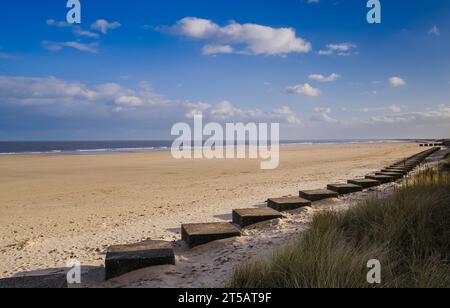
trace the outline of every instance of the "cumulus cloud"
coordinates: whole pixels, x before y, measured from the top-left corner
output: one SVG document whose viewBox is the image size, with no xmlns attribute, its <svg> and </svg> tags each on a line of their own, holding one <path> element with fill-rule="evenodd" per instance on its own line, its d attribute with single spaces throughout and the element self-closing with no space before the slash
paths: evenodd
<svg viewBox="0 0 450 308">
<path fill-rule="evenodd" d="M 210 20 L 193 17 L 185 17 L 168 29 L 170 33 L 193 39 L 202 40 L 209 43 L 204 47 L 204 54 L 224 53 L 242 53 L 254 55 L 285 55 L 291 53 L 306 53 L 312 50 L 311 44 L 302 38 L 297 36 L 295 30 L 291 28 L 276 28 L 250 23 L 242 24 L 232 21 L 227 26 L 222 27 Z"/>
<path fill-rule="evenodd" d="M 325 56 L 337 55 L 340 56 L 349 56 L 356 53 L 355 49 L 357 48 L 357 45 L 350 43 L 340 43 L 336 44 L 330 44 L 326 46 L 326 49 L 323 49 L 318 52 L 318 55 Z"/>
<path fill-rule="evenodd" d="M 402 78 L 398 77 L 391 77 L 389 80 L 390 85 L 395 88 L 403 86 L 407 85 L 406 84 L 406 83 Z"/>
<path fill-rule="evenodd" d="M 108 21 L 104 19 L 100 19 L 96 21 L 91 25 L 91 29 L 96 30 L 106 35 L 107 34 L 109 30 L 113 30 L 118 28 L 122 26 L 119 22 L 108 22 Z"/>
<path fill-rule="evenodd" d="M 330 114 L 332 112 L 331 108 L 326 108 L 318 107 L 313 109 L 314 114 L 310 117 L 310 120 L 314 122 L 325 122 L 331 124 L 336 124 L 340 122 L 338 120 L 331 117 Z"/>
<path fill-rule="evenodd" d="M 327 76 L 325 76 L 321 74 L 311 74 L 309 77 L 310 80 L 320 82 L 333 82 L 340 78 L 341 77 L 339 74 L 333 73 L 331 75 Z"/>
<path fill-rule="evenodd" d="M 321 93 L 319 89 L 313 87 L 307 83 L 303 84 L 301 84 L 293 86 L 287 87 L 284 91 L 288 94 L 293 94 L 304 95 L 308 96 L 313 97 L 319 96 Z"/>
<path fill-rule="evenodd" d="M 215 105 L 201 102 L 199 103 L 185 103 L 184 105 L 188 110 L 186 113 L 186 118 L 193 118 L 194 115 L 201 114 L 206 118 L 204 119 L 211 121 L 224 122 L 229 121 L 236 122 L 240 121 L 245 122 L 277 122 L 285 124 L 295 125 L 302 124 L 299 116 L 288 107 L 286 106 L 269 111 L 265 111 L 258 109 L 248 109 L 238 108 L 228 101 L 223 101 Z"/>
<path fill-rule="evenodd" d="M 5 105 L 18 107 L 45 113 L 54 116 L 83 116 L 108 115 L 140 117 L 166 118 L 174 122 L 181 121 L 191 118 L 196 114 L 203 113 L 207 121 L 227 122 L 225 121 L 277 122 L 287 124 L 301 124 L 300 117 L 287 107 L 283 107 L 268 111 L 257 109 L 246 109 L 235 106 L 230 101 L 225 101 L 215 104 L 200 102 L 195 103 L 184 101 L 170 100 L 159 94 L 146 82 L 140 82 L 138 89 L 130 89 L 115 83 L 107 83 L 94 86 L 88 86 L 84 83 L 67 81 L 53 77 L 40 78 L 32 77 L 22 77 L 0 76 L 0 107 Z"/>
<path fill-rule="evenodd" d="M 443 105 L 439 105 L 437 109 L 425 111 L 404 113 L 395 115 L 389 115 L 373 117 L 369 120 L 373 123 L 396 124 L 412 123 L 417 124 L 437 124 L 441 122 L 446 122 L 447 124 L 450 119 L 450 106 L 442 104 Z"/>
</svg>

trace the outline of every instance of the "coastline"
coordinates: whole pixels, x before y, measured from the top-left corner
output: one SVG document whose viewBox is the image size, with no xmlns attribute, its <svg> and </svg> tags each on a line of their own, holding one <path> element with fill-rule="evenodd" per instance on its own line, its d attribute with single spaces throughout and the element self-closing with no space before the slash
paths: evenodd
<svg viewBox="0 0 450 308">
<path fill-rule="evenodd" d="M 117 154 L 144 153 L 153 152 L 166 152 L 171 150 L 172 141 L 162 140 L 164 141 L 66 141 L 62 142 L 58 141 L 40 141 L 32 142 L 22 141 L 18 142 L 14 141 L 0 141 L 0 157 L 5 156 L 57 155 L 86 155 Z M 416 140 L 378 139 L 332 139 L 328 140 L 292 140 L 280 141 L 280 147 L 289 147 L 319 145 L 359 144 L 405 143 L 413 143 L 418 141 Z M 131 147 L 124 145 L 129 143 L 142 145 Z M 24 151 L 24 147 L 29 149 Z M 14 150 L 8 150 L 6 149 L 16 149 Z"/>
<path fill-rule="evenodd" d="M 178 241 L 180 223 L 219 221 L 229 220 L 230 209 L 238 208 L 259 207 L 267 198 L 295 194 L 298 190 L 322 187 L 326 184 L 360 176 L 398 159 L 420 152 L 418 145 L 413 143 L 384 143 L 380 144 L 322 145 L 282 147 L 280 168 L 273 171 L 260 171 L 256 160 L 209 161 L 174 161 L 167 152 L 80 156 L 74 155 L 5 156 L 0 158 L 0 165 L 3 171 L 0 177 L 0 221 L 1 254 L 3 262 L 0 269 L 0 276 L 5 277 L 19 273 L 43 269 L 63 267 L 69 258 L 77 258 L 83 265 L 98 266 L 103 262 L 105 248 L 109 245 L 131 243 L 149 239 Z"/>
</svg>

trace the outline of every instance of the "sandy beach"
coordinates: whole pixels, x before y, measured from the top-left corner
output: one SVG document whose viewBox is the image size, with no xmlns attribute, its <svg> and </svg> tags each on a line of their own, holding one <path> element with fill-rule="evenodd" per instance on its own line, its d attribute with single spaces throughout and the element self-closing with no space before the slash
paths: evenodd
<svg viewBox="0 0 450 308">
<path fill-rule="evenodd" d="M 382 144 L 322 145 L 282 147 L 279 168 L 272 171 L 259 170 L 259 160 L 174 160 L 168 152 L 135 153 L 131 154 L 7 156 L 0 157 L 0 277 L 8 277 L 18 273 L 65 266 L 68 259 L 75 258 L 87 266 L 99 266 L 103 264 L 105 248 L 111 245 L 131 243 L 147 240 L 180 241 L 180 224 L 230 220 L 232 209 L 260 206 L 267 198 L 294 195 L 301 189 L 321 188 L 328 184 L 362 176 L 398 159 L 418 153 L 422 150 L 414 143 L 386 143 Z M 158 280 L 153 285 L 170 286 L 176 284 L 177 279 L 172 278 L 172 284 Z M 179 258 L 190 258 L 188 254 Z M 174 273 L 165 274 L 177 277 Z"/>
</svg>

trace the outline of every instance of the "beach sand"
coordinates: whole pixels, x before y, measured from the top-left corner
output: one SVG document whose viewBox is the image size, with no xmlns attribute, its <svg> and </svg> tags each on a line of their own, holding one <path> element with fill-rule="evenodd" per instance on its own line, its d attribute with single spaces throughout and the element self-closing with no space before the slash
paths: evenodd
<svg viewBox="0 0 450 308">
<path fill-rule="evenodd" d="M 153 271 L 161 271 L 155 279 L 148 279 L 149 271 L 143 274 L 147 279 L 136 277 L 109 283 L 101 286 L 209 286 L 220 285 L 229 274 L 234 263 L 229 261 L 230 257 L 205 255 L 204 250 L 218 242 L 188 252 L 180 242 L 180 224 L 231 220 L 231 209 L 262 206 L 267 198 L 298 194 L 299 189 L 324 188 L 326 184 L 344 182 L 348 179 L 360 177 L 397 160 L 423 151 L 416 143 L 386 143 L 378 144 L 324 145 L 282 147 L 279 168 L 271 171 L 260 170 L 259 160 L 173 160 L 169 152 L 90 155 L 62 155 L 6 156 L 0 157 L 0 277 L 6 277 L 21 273 L 43 269 L 64 267 L 69 258 L 74 258 L 87 266 L 101 266 L 104 261 L 105 248 L 111 245 L 132 243 L 147 240 L 166 240 L 176 242 L 177 260 L 181 267 L 195 273 L 188 277 L 176 267 L 161 267 Z M 209 268 L 222 273 L 221 277 L 202 279 L 196 277 L 203 267 L 204 272 Z M 292 234 L 302 227 L 288 220 L 274 223 L 278 226 L 287 225 Z M 248 237 L 242 237 L 237 244 L 249 248 Z M 272 227 L 271 231 L 282 244 L 283 234 L 275 235 L 279 227 Z M 307 213 L 315 208 L 301 210 L 297 215 L 306 215 L 305 221 L 309 220 Z M 271 250 L 261 246 L 252 255 Z M 235 249 L 236 242 L 229 242 L 231 249 Z M 251 229 L 245 235 L 256 232 Z"/>
</svg>

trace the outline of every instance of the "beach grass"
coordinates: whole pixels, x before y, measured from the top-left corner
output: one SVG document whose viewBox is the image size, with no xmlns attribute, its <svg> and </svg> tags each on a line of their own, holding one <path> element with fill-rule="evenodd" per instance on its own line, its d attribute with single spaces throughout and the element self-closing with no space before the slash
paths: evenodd
<svg viewBox="0 0 450 308">
<path fill-rule="evenodd" d="M 382 199 L 369 199 L 344 212 L 329 212 L 317 215 L 311 224 L 311 228 L 301 234 L 284 248 L 276 252 L 271 258 L 248 262 L 236 269 L 228 286 L 234 288 L 367 288 L 371 287 L 394 288 L 450 288 L 450 173 L 429 169 L 411 178 L 390 197 Z M 367 264 L 370 259 L 378 259 L 381 263 L 382 284 L 372 285 L 367 282 L 368 271 Z"/>
<path fill-rule="evenodd" d="M 445 159 L 440 165 L 441 170 L 446 171 L 450 171 L 450 155 L 449 153 L 446 157 L 446 161 Z"/>
</svg>

